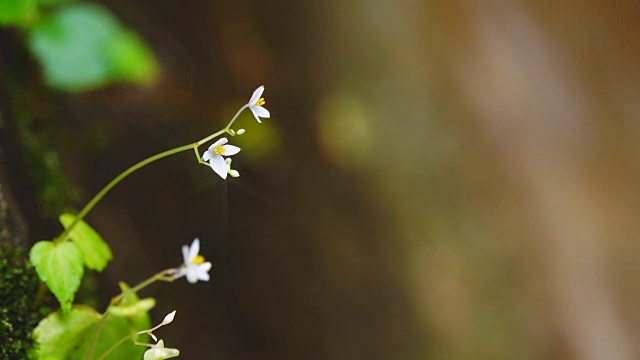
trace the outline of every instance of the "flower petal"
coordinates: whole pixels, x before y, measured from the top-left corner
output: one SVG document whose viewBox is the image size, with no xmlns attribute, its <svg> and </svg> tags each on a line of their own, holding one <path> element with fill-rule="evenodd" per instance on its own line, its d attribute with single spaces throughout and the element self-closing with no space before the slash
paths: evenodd
<svg viewBox="0 0 640 360">
<path fill-rule="evenodd" d="M 187 266 L 186 277 L 188 282 L 194 284 L 192 283 L 197 283 L 198 279 L 198 266 L 196 265 L 189 265 Z"/>
<path fill-rule="evenodd" d="M 212 151 L 208 150 L 204 152 L 202 156 L 202 160 L 205 161 L 209 161 L 211 157 L 211 152 Z"/>
<path fill-rule="evenodd" d="M 207 262 L 200 264 L 200 268 L 207 272 L 211 269 L 212 265 L 212 263 L 210 262 Z"/>
<path fill-rule="evenodd" d="M 185 264 L 185 265 L 190 261 L 189 256 L 189 248 L 187 245 L 183 245 L 185 246 L 182 246 L 182 250 L 183 260 Z"/>
<path fill-rule="evenodd" d="M 249 107 L 249 108 L 251 111 L 253 115 L 259 124 L 260 122 L 261 124 L 261 120 L 260 119 L 254 110 L 255 107 Z"/>
<path fill-rule="evenodd" d="M 226 163 L 222 156 L 220 155 L 215 155 L 210 159 L 210 163 L 209 161 L 211 167 L 218 175 L 224 179 L 226 179 L 227 175 L 227 168 Z"/>
<path fill-rule="evenodd" d="M 254 91 L 248 103 L 249 107 L 250 106 L 256 105 L 258 101 L 261 97 L 264 91 L 264 86 L 260 86 Z"/>
<path fill-rule="evenodd" d="M 199 254 L 200 246 L 199 239 L 197 238 L 196 237 L 193 241 L 189 250 L 189 261 L 191 261 Z"/>
<path fill-rule="evenodd" d="M 224 147 L 225 151 L 224 152 L 224 156 L 229 156 L 237 154 L 241 150 L 239 147 L 231 145 L 225 145 Z"/>
<path fill-rule="evenodd" d="M 224 137 L 219 139 L 215 142 L 209 147 L 209 151 L 213 152 L 217 146 L 223 145 L 227 143 L 228 141 L 228 139 Z"/>
<path fill-rule="evenodd" d="M 256 106 L 252 108 L 252 113 L 253 111 L 254 115 L 258 116 L 262 118 L 270 118 L 270 112 L 265 108 L 261 106 Z"/>
<path fill-rule="evenodd" d="M 209 281 L 210 279 L 208 272 L 211 268 L 212 264 L 209 262 L 204 262 L 206 263 L 199 264 L 197 270 L 197 276 L 198 280 L 205 281 Z"/>
</svg>

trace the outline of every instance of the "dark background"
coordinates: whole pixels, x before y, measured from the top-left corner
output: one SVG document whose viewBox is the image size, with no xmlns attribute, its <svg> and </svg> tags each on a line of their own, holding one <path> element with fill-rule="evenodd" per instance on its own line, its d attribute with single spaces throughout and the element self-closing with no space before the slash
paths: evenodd
<svg viewBox="0 0 640 360">
<path fill-rule="evenodd" d="M 67 190 L 78 209 L 119 172 L 150 155 L 198 140 L 223 127 L 258 85 L 265 85 L 266 106 L 273 116 L 258 126 L 248 111 L 235 124 L 248 132 L 231 140 L 243 149 L 232 162 L 242 177 L 223 181 L 186 151 L 144 168 L 116 187 L 86 218 L 111 245 L 115 259 L 98 279 L 101 310 L 116 293 L 119 279 L 134 285 L 159 270 L 181 264 L 180 247 L 199 236 L 203 255 L 213 263 L 210 283 L 161 283 L 140 292 L 159 301 L 151 316 L 157 321 L 176 308 L 176 322 L 156 332 L 168 346 L 180 348 L 182 359 L 629 359 L 640 357 L 637 338 L 640 333 L 639 245 L 640 107 L 638 4 L 630 1 L 342 1 L 102 1 L 126 25 L 142 35 L 157 56 L 163 74 L 149 87 L 114 86 L 77 95 L 50 91 L 38 84 L 37 67 L 13 32 L 2 32 L 2 78 L 36 90 L 26 99 L 7 84 L 0 95 L 4 109 L 19 101 L 36 117 L 33 126 L 46 132 L 69 182 Z M 31 242 L 52 237 L 60 229 L 32 195 L 17 145 L 5 137 L 3 146 L 7 176 L 29 226 Z"/>
</svg>

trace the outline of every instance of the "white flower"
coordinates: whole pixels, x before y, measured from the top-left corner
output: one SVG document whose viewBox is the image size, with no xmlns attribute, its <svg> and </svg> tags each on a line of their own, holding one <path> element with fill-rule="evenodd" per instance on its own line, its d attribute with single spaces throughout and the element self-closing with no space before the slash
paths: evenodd
<svg viewBox="0 0 640 360">
<path fill-rule="evenodd" d="M 239 147 L 231 145 L 224 145 L 228 142 L 227 138 L 221 138 L 210 146 L 207 151 L 203 154 L 202 159 L 204 161 L 208 161 L 212 169 L 220 176 L 224 179 L 227 177 L 228 169 L 225 161 L 223 156 L 230 156 L 236 154 L 241 150 Z"/>
<path fill-rule="evenodd" d="M 165 348 L 162 338 L 157 344 L 153 345 L 147 345 L 151 347 L 144 353 L 144 360 L 161 360 L 169 358 L 177 357 L 180 353 L 178 349 L 170 348 Z"/>
<path fill-rule="evenodd" d="M 258 123 L 262 123 L 261 122 L 260 118 L 270 118 L 270 112 L 261 105 L 265 105 L 265 101 L 262 95 L 264 91 L 264 86 L 259 86 L 253 93 L 247 105 L 251 111 L 258 122 Z"/>
<path fill-rule="evenodd" d="M 190 247 L 186 245 L 182 246 L 182 251 L 184 263 L 173 278 L 176 279 L 186 275 L 188 283 L 196 283 L 198 280 L 203 281 L 209 281 L 210 278 L 208 272 L 211 268 L 212 264 L 209 262 L 205 262 L 205 258 L 201 255 L 199 255 L 199 250 L 200 246 L 198 237 L 192 243 Z M 226 163 L 225 165 L 224 164 L 226 170 Z"/>
</svg>

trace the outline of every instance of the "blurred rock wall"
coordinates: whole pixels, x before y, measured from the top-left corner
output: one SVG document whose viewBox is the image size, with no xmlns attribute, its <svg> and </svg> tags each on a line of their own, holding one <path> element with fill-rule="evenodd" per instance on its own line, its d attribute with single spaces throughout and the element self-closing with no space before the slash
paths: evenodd
<svg viewBox="0 0 640 360">
<path fill-rule="evenodd" d="M 177 320 L 161 335 L 186 358 L 271 359 L 630 359 L 639 358 L 640 288 L 637 283 L 640 197 L 636 184 L 640 178 L 638 38 L 637 21 L 640 9 L 634 2 L 472 1 L 285 1 L 264 3 L 247 0 L 182 3 L 171 1 L 132 2 L 112 0 L 105 2 L 123 22 L 143 35 L 157 54 L 163 73 L 158 83 L 146 89 L 115 87 L 83 95 L 59 95 L 50 99 L 48 121 L 60 121 L 61 160 L 88 199 L 119 172 L 145 156 L 194 141 L 223 126 L 254 88 L 263 83 L 271 118 L 259 126 L 249 115 L 239 120 L 248 133 L 233 140 L 244 149 L 233 161 L 242 176 L 223 183 L 186 153 L 147 167 L 116 188 L 87 218 L 111 244 L 116 258 L 101 279 L 104 304 L 117 291 L 116 280 L 134 283 L 163 268 L 180 264 L 179 247 L 199 236 L 203 254 L 214 263 L 210 284 L 162 284 L 141 294 L 158 298 L 157 318 L 178 308 Z"/>
</svg>

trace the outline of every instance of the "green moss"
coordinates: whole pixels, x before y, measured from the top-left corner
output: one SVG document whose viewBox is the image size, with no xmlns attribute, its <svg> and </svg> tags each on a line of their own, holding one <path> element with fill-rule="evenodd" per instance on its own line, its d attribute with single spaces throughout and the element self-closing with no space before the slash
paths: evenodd
<svg viewBox="0 0 640 360">
<path fill-rule="evenodd" d="M 33 301 L 39 285 L 39 280 L 33 268 L 27 262 L 22 249 L 16 249 L 0 243 L 0 340 L 0 359 L 26 359 L 29 350 L 33 345 L 31 334 L 38 322 L 40 316 L 33 306 Z"/>
</svg>

